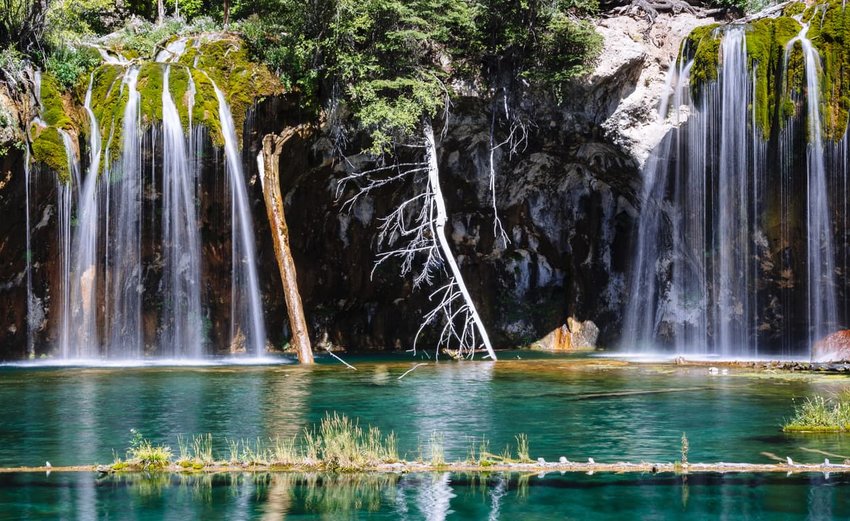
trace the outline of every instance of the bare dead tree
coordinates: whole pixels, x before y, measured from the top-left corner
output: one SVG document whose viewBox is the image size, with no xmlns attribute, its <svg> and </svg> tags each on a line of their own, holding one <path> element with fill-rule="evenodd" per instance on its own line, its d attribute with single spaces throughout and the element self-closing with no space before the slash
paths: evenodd
<svg viewBox="0 0 850 521">
<path fill-rule="evenodd" d="M 352 172 L 342 179 L 338 187 L 338 197 L 346 186 L 356 185 L 356 189 L 342 206 L 350 210 L 359 198 L 377 189 L 406 179 L 412 185 L 414 193 L 383 218 L 379 227 L 378 245 L 385 250 L 378 254 L 372 274 L 379 266 L 392 259 L 398 259 L 401 264 L 401 276 L 412 276 L 414 288 L 434 285 L 437 275 L 445 274 L 449 280 L 431 293 L 430 298 L 437 305 L 424 316 L 414 342 L 414 352 L 420 335 L 428 325 L 441 323 L 439 344 L 447 348 L 455 346 L 458 355 L 472 357 L 479 346 L 483 345 L 489 357 L 495 361 L 496 357 L 485 327 L 477 311 L 450 246 L 446 233 L 447 211 L 440 184 L 436 143 L 430 118 L 425 117 L 421 126 L 421 141 L 402 146 L 422 155 L 422 161 L 399 162 L 397 154 L 393 154 L 393 161 L 372 169 L 358 172 L 349 161 Z"/>
<path fill-rule="evenodd" d="M 306 321 L 297 281 L 296 267 L 292 257 L 289 240 L 289 232 L 285 217 L 283 201 L 281 196 L 279 164 L 284 145 L 295 136 L 303 136 L 310 131 L 304 126 L 286 128 L 280 135 L 268 134 L 263 138 L 263 147 L 258 159 L 264 197 L 271 229 L 275 254 L 280 272 L 292 335 L 292 343 L 301 364 L 313 364 L 314 360 Z"/>
</svg>

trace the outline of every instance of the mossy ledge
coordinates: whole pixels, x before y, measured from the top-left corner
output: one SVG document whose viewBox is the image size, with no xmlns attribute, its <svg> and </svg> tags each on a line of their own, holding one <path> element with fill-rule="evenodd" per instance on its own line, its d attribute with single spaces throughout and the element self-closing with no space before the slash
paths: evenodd
<svg viewBox="0 0 850 521">
<path fill-rule="evenodd" d="M 70 182 L 70 170 L 67 159 L 67 155 L 63 139 L 57 127 L 51 126 L 33 131 L 34 135 L 32 142 L 32 148 L 34 160 L 45 165 L 57 174 L 60 180 L 64 183 Z"/>
<path fill-rule="evenodd" d="M 850 108 L 850 10 L 843 9 L 841 0 L 831 0 L 827 3 L 808 8 L 803 2 L 789 4 L 780 17 L 755 20 L 745 25 L 748 62 L 750 70 L 755 74 L 756 92 L 754 111 L 755 121 L 764 139 L 768 139 L 776 126 L 781 126 L 790 117 L 799 116 L 803 108 L 794 99 L 799 99 L 805 88 L 804 63 L 798 45 L 790 54 L 787 71 L 783 70 L 787 45 L 802 29 L 801 23 L 791 16 L 801 17 L 811 25 L 807 35 L 821 56 L 821 73 L 820 80 L 824 136 L 835 141 L 845 134 Z M 695 100 L 701 100 L 706 84 L 717 80 L 720 63 L 720 43 L 726 26 L 709 25 L 697 28 L 686 38 L 684 55 L 695 60 L 691 72 L 691 90 Z"/>
<path fill-rule="evenodd" d="M 100 164 L 104 166 L 120 157 L 124 113 L 128 97 L 124 76 L 131 66 L 139 69 L 137 87 L 140 97 L 140 118 L 143 131 L 162 122 L 162 96 L 164 88 L 168 88 L 178 110 L 183 128 L 188 133 L 190 123 L 206 127 L 214 146 L 224 146 L 217 99 L 213 87 L 213 81 L 219 87 L 230 105 L 239 141 L 247 111 L 257 98 L 282 94 L 284 90 L 281 82 L 266 66 L 251 61 L 241 39 L 232 33 L 203 33 L 196 35 L 180 37 L 186 40 L 186 50 L 178 62 L 167 64 L 153 61 L 154 56 L 135 58 L 128 65 L 102 64 L 89 75 L 80 78 L 74 92 L 64 92 L 56 79 L 47 72 L 42 76 L 42 118 L 48 127 L 35 129 L 32 143 L 34 160 L 56 171 L 65 182 L 70 178 L 63 143 L 57 129 L 68 131 L 73 135 L 87 135 L 88 124 L 82 106 L 91 77 L 92 109 L 104 140 L 104 154 L 110 154 Z M 169 84 L 164 85 L 166 67 L 170 67 Z"/>
</svg>

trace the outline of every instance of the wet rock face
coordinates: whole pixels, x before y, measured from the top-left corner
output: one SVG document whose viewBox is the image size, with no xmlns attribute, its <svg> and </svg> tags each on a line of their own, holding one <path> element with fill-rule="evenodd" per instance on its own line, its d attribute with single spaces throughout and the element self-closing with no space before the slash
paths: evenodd
<svg viewBox="0 0 850 521">
<path fill-rule="evenodd" d="M 447 230 L 461 268 L 494 344 L 503 348 L 531 344 L 562 324 L 567 315 L 594 320 L 602 326 L 602 343 L 618 331 L 630 239 L 635 223 L 634 195 L 640 182 L 635 162 L 604 140 L 582 133 L 556 110 L 540 110 L 539 128 L 531 132 L 525 151 L 511 156 L 501 148 L 494 153 L 497 212 L 509 242 L 502 241 L 494 229 L 493 197 L 489 184 L 490 158 L 490 106 L 477 98 L 458 101 L 446 135 L 438 144 L 441 181 L 450 217 Z M 399 277 L 398 266 L 387 263 L 370 275 L 377 251 L 375 241 L 379 220 L 410 194 L 406 185 L 390 186 L 359 200 L 349 212 L 341 212 L 341 202 L 335 199 L 337 183 L 344 173 L 331 159 L 327 137 L 317 136 L 313 142 L 294 143 L 282 156 L 281 173 L 292 244 L 307 315 L 316 339 L 327 334 L 329 341 L 354 349 L 410 348 L 424 314 L 432 307 L 429 287 L 414 289 L 410 280 Z M 427 327 L 418 347 L 432 349 L 436 327 Z M 263 223 L 263 262 L 275 266 Z M 285 310 L 281 309 L 281 323 L 270 327 L 270 332 L 285 330 Z M 497 129 L 496 142 L 504 138 L 505 128 Z"/>
</svg>

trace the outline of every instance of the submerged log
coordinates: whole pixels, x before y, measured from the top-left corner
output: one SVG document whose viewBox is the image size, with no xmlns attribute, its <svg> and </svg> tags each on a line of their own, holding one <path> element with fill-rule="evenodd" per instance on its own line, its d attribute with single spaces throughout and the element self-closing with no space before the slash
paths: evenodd
<svg viewBox="0 0 850 521">
<path fill-rule="evenodd" d="M 263 138 L 262 160 L 257 162 L 261 172 L 264 197 L 271 229 L 275 254 L 281 276 L 292 336 L 292 344 L 301 363 L 312 364 L 314 360 L 301 298 L 298 287 L 295 264 L 291 254 L 288 228 L 285 217 L 280 187 L 279 168 L 279 160 L 285 143 L 294 136 L 302 136 L 308 131 L 305 125 L 286 129 L 278 135 L 268 134 Z"/>
</svg>

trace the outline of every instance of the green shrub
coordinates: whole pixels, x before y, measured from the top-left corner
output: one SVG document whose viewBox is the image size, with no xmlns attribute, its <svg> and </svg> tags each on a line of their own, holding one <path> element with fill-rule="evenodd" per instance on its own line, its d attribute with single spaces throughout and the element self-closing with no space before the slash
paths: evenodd
<svg viewBox="0 0 850 521">
<path fill-rule="evenodd" d="M 100 64 L 101 59 L 97 51 L 88 47 L 61 46 L 56 49 L 46 58 L 45 69 L 54 76 L 63 89 L 69 90 L 76 85 L 82 76 L 89 73 Z"/>
</svg>

